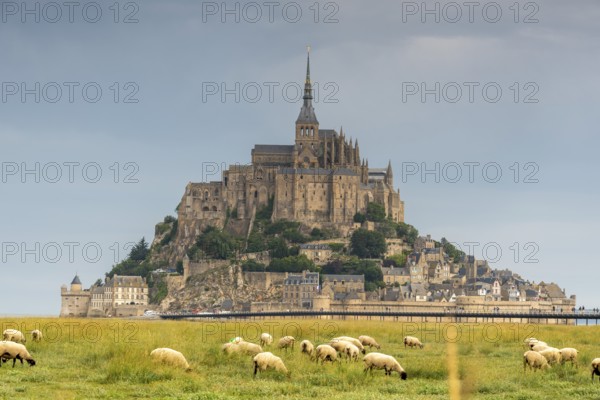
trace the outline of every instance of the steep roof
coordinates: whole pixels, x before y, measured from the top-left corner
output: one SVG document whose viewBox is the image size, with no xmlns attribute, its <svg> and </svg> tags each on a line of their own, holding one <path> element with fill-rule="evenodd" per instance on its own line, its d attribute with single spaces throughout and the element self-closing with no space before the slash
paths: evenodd
<svg viewBox="0 0 600 400">
<path fill-rule="evenodd" d="M 80 279 L 77 274 L 76 274 L 71 283 L 73 286 L 73 284 L 77 284 L 81 285 L 82 284 L 80 280 Z"/>
<path fill-rule="evenodd" d="M 293 153 L 294 149 L 294 145 L 276 145 L 260 144 L 256 144 L 253 149 L 253 153 L 272 154 L 289 154 Z"/>
</svg>

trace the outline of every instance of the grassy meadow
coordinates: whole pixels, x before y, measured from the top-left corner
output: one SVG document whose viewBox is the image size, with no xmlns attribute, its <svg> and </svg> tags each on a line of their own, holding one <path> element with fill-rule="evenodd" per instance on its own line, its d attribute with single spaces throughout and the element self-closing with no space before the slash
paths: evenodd
<svg viewBox="0 0 600 400">
<path fill-rule="evenodd" d="M 273 320 L 234 322 L 213 322 L 103 319 L 0 319 L 1 329 L 16 328 L 26 332 L 39 328 L 46 335 L 42 343 L 33 343 L 29 337 L 26 346 L 38 364 L 34 367 L 17 364 L 13 370 L 11 360 L 0 368 L 0 399 L 226 399 L 235 398 L 252 399 L 275 398 L 306 399 L 449 399 L 448 370 L 457 370 L 460 381 L 460 395 L 452 398 L 471 399 L 600 399 L 600 382 L 590 383 L 590 361 L 600 356 L 599 327 L 502 324 L 430 324 L 369 321 L 308 320 Z M 383 371 L 374 371 L 372 376 L 363 374 L 363 362 L 316 365 L 299 352 L 299 342 L 309 338 L 316 346 L 335 336 L 347 335 L 357 337 L 362 334 L 373 336 L 382 346 L 380 351 L 394 356 L 408 373 L 408 379 L 402 382 L 396 374 L 386 378 Z M 280 356 L 292 373 L 290 379 L 274 371 L 268 371 L 253 379 L 252 357 L 239 355 L 224 356 L 219 349 L 223 343 L 238 335 L 256 343 L 262 331 L 273 333 L 275 340 L 285 335 L 295 336 L 297 340 L 294 350 L 286 353 L 273 347 L 266 349 Z M 523 373 L 522 355 L 524 351 L 523 339 L 531 335 L 555 347 L 576 347 L 579 351 L 579 368 L 558 365 L 545 372 Z M 148 355 L 156 347 L 170 347 L 183 352 L 194 371 L 189 372 L 154 363 Z M 424 349 L 405 349 L 401 339 L 408 334 L 419 337 L 425 345 Z M 458 356 L 449 361 L 447 355 L 449 351 Z"/>
</svg>

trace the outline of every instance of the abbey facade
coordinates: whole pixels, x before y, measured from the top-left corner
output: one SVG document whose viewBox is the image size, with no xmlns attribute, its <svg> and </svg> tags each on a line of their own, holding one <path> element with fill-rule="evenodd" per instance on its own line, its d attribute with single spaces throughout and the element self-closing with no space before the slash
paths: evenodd
<svg viewBox="0 0 600 400">
<path fill-rule="evenodd" d="M 251 163 L 247 165 L 233 165 L 223 172 L 221 181 L 188 184 L 178 210 L 180 240 L 187 242 L 198 235 L 203 227 L 210 225 L 222 228 L 229 216 L 238 222 L 247 221 L 242 231 L 250 229 L 255 212 L 272 201 L 273 207 L 272 220 L 285 219 L 298 221 L 309 227 L 333 227 L 343 234 L 348 234 L 354 225 L 353 218 L 357 212 L 365 213 L 369 201 L 383 205 L 388 217 L 397 222 L 404 222 L 404 204 L 400 197 L 399 190 L 394 189 L 391 163 L 385 168 L 369 168 L 368 160 L 361 158 L 358 141 L 347 140 L 342 130 L 321 129 L 312 104 L 313 97 L 310 76 L 310 61 L 308 57 L 303 104 L 295 124 L 295 142 L 291 145 L 255 145 L 251 153 Z"/>
</svg>

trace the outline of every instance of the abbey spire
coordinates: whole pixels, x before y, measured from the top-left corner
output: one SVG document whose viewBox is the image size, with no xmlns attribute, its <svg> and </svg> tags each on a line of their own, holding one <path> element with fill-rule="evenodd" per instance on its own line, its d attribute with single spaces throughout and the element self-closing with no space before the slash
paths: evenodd
<svg viewBox="0 0 600 400">
<path fill-rule="evenodd" d="M 318 126 L 318 121 L 316 117 L 312 103 L 313 98 L 312 91 L 312 85 L 310 77 L 310 46 L 307 49 L 307 62 L 305 83 L 303 99 L 303 105 L 297 120 L 295 124 L 317 124 Z"/>
</svg>

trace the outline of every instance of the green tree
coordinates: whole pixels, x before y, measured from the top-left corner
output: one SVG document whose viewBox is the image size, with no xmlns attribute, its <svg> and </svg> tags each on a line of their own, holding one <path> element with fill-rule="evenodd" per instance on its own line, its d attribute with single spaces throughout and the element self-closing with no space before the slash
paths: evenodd
<svg viewBox="0 0 600 400">
<path fill-rule="evenodd" d="M 134 261 L 144 261 L 149 253 L 149 246 L 144 237 L 142 237 L 142 239 L 137 243 L 133 246 L 129 254 L 129 259 L 133 260 Z"/>
<path fill-rule="evenodd" d="M 196 243 L 197 248 L 201 250 L 210 257 L 217 259 L 226 259 L 233 255 L 236 245 L 235 240 L 228 234 L 214 227 L 210 226 L 204 230 L 202 234 L 198 236 Z"/>
<path fill-rule="evenodd" d="M 375 231 L 368 231 L 364 229 L 358 229 L 352 234 L 351 241 L 351 254 L 355 255 L 361 258 L 379 258 L 387 251 L 387 245 L 385 241 L 385 237 L 380 233 Z"/>
<path fill-rule="evenodd" d="M 289 249 L 286 241 L 282 238 L 278 237 L 274 237 L 269 241 L 268 248 L 270 252 L 271 258 L 283 258 L 289 256 Z"/>
<path fill-rule="evenodd" d="M 354 216 L 353 218 L 354 222 L 363 224 L 366 220 L 366 215 L 359 212 L 357 212 Z"/>
<path fill-rule="evenodd" d="M 241 266 L 243 271 L 260 272 L 264 272 L 266 268 L 266 266 L 262 263 L 258 262 L 254 260 L 247 260 L 243 262 Z"/>
<path fill-rule="evenodd" d="M 292 272 L 297 273 L 301 272 L 305 270 L 313 271 L 317 270 L 315 264 L 311 261 L 304 255 L 297 256 L 291 256 L 279 259 L 273 259 L 269 265 L 268 270 L 271 272 Z"/>
<path fill-rule="evenodd" d="M 404 267 L 406 263 L 407 258 L 406 254 L 395 254 L 391 256 L 384 260 L 384 266 L 387 267 L 391 266 L 398 267 Z"/>
<path fill-rule="evenodd" d="M 381 205 L 376 203 L 370 202 L 369 202 L 367 206 L 366 219 L 370 221 L 376 222 L 380 222 L 384 221 L 386 217 L 385 208 Z"/>
<path fill-rule="evenodd" d="M 397 224 L 396 230 L 398 237 L 403 238 L 409 245 L 413 246 L 418 236 L 418 230 L 412 225 L 401 222 Z"/>
</svg>

